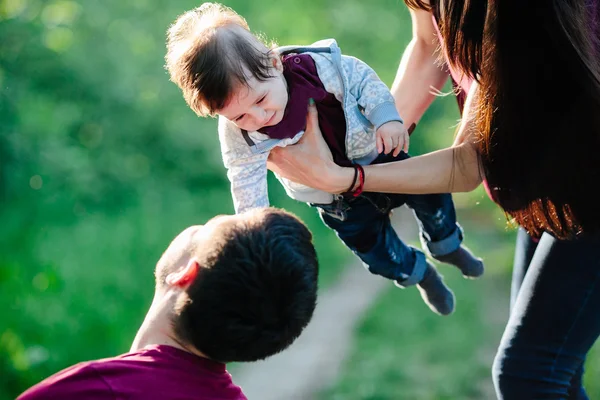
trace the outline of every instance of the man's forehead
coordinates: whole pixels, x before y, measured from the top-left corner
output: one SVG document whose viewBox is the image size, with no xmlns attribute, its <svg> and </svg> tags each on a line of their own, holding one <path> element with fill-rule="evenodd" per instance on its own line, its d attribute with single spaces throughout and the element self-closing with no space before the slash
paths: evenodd
<svg viewBox="0 0 600 400">
<path fill-rule="evenodd" d="M 178 234 L 172 241 L 170 247 L 179 247 L 184 246 L 191 241 L 196 232 L 202 228 L 201 224 L 196 226 L 191 226 L 187 228 Z"/>
<path fill-rule="evenodd" d="M 205 240 L 210 240 L 219 231 L 225 228 L 228 224 L 227 222 L 228 218 L 224 216 L 223 217 L 212 218 L 203 225 L 197 225 L 186 228 L 175 237 L 167 250 L 169 252 L 178 252 L 182 250 L 190 250 L 197 247 L 197 245 Z"/>
<path fill-rule="evenodd" d="M 202 226 L 200 226 L 197 230 L 193 232 L 193 240 L 201 240 L 202 238 L 209 237 L 218 232 L 229 229 L 235 225 L 242 220 L 242 216 L 239 214 L 234 215 L 219 215 L 210 219 Z"/>
</svg>

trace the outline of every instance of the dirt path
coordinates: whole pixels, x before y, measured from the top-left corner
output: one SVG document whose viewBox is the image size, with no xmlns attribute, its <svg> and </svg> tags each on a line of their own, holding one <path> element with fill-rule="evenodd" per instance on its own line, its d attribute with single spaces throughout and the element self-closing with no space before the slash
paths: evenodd
<svg viewBox="0 0 600 400">
<path fill-rule="evenodd" d="M 371 275 L 356 258 L 352 258 L 351 263 L 344 271 L 340 279 L 332 286 L 319 295 L 319 302 L 312 321 L 298 340 L 287 350 L 264 361 L 241 365 L 233 373 L 235 382 L 241 386 L 250 400 L 310 400 L 317 393 L 335 382 L 340 372 L 347 355 L 352 348 L 352 341 L 355 328 L 382 290 L 391 286 L 388 280 Z M 414 241 L 417 233 L 415 221 L 410 211 L 404 207 L 394 213 L 394 224 L 401 237 L 407 241 Z"/>
</svg>

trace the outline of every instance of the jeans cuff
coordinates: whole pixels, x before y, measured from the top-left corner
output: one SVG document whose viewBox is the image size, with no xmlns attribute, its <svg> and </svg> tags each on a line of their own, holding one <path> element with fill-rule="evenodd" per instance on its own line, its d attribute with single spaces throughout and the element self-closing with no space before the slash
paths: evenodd
<svg viewBox="0 0 600 400">
<path fill-rule="evenodd" d="M 426 239 L 422 233 L 420 236 L 420 238 L 423 249 L 425 249 L 430 256 L 435 258 L 436 257 L 443 256 L 451 253 L 459 248 L 462 242 L 463 238 L 463 231 L 461 226 L 456 222 L 456 227 L 454 231 L 447 237 L 441 240 L 433 242 Z"/>
<path fill-rule="evenodd" d="M 419 249 L 414 249 L 415 253 L 415 261 L 413 270 L 410 276 L 402 281 L 396 280 L 396 286 L 403 288 L 415 285 L 423 280 L 424 275 L 427 268 L 427 261 L 424 253 L 418 250 Z"/>
</svg>

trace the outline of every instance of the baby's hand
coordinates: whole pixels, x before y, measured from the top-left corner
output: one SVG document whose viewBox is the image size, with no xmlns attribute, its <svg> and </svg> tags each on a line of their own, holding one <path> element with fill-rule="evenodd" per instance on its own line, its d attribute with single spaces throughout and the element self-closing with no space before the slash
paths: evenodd
<svg viewBox="0 0 600 400">
<path fill-rule="evenodd" d="M 389 154 L 393 149 L 394 151 L 393 156 L 397 156 L 401 150 L 408 153 L 409 141 L 409 135 L 407 130 L 401 122 L 397 121 L 390 121 L 380 126 L 376 132 L 376 139 L 378 154 L 385 150 L 385 154 Z"/>
</svg>

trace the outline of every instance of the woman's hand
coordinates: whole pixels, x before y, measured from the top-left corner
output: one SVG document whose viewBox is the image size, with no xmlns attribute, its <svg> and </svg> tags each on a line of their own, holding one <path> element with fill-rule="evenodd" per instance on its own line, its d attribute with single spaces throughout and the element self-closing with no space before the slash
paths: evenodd
<svg viewBox="0 0 600 400">
<path fill-rule="evenodd" d="M 309 105 L 305 133 L 299 142 L 291 146 L 274 148 L 269 155 L 268 168 L 282 177 L 307 186 L 332 193 L 340 193 L 348 189 L 353 179 L 353 168 L 343 168 L 334 163 L 331 152 L 322 136 L 318 123 L 318 114 L 313 101 Z"/>
</svg>

